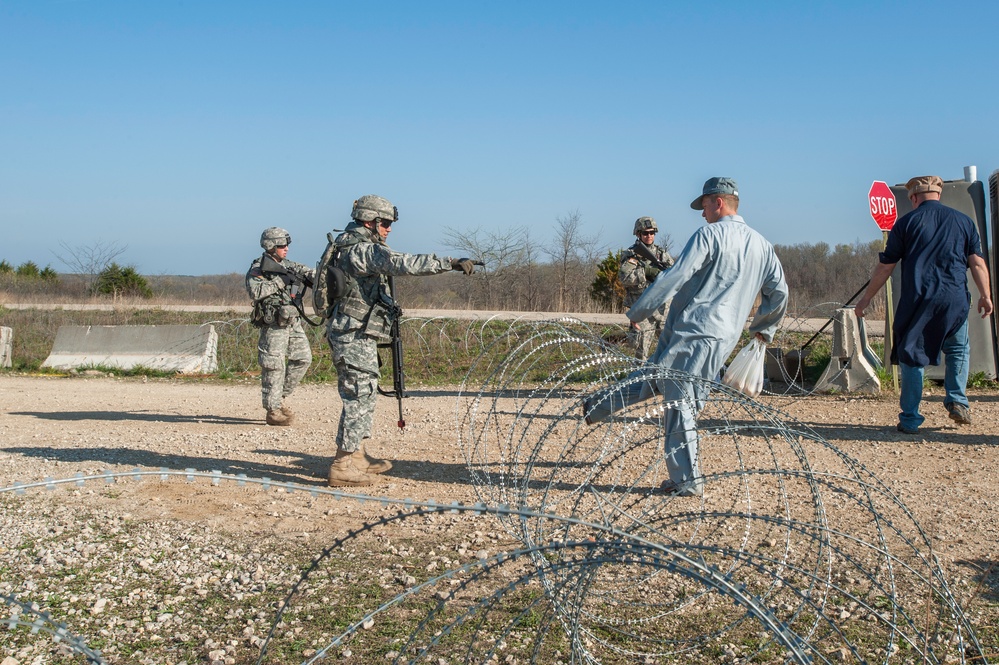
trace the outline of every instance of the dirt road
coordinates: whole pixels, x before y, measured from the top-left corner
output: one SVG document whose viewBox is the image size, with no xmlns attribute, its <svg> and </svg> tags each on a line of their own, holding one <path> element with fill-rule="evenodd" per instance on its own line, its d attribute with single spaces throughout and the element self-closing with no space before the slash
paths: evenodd
<svg viewBox="0 0 999 665">
<path fill-rule="evenodd" d="M 269 427 L 264 424 L 258 384 L 99 377 L 70 378 L 1 376 L 0 381 L 0 486 L 113 470 L 170 468 L 265 476 L 275 480 L 321 485 L 332 455 L 340 403 L 334 385 L 306 384 L 288 401 L 297 414 L 295 427 Z M 894 432 L 897 404 L 891 396 L 880 398 L 821 397 L 792 402 L 777 401 L 779 407 L 867 466 L 899 494 L 926 527 L 948 535 L 940 555 L 953 560 L 999 560 L 999 396 L 991 392 L 971 395 L 974 425 L 960 428 L 947 418 L 939 388 L 926 395 L 924 432 L 915 438 Z M 407 427 L 401 432 L 396 426 L 396 401 L 380 396 L 374 437 L 368 447 L 373 454 L 395 460 L 386 482 L 371 489 L 371 493 L 391 497 L 413 496 L 450 502 L 476 500 L 455 434 L 455 389 L 415 390 L 405 402 Z M 184 519 L 212 519 L 213 509 L 185 501 L 183 506 L 162 505 L 158 511 L 165 516 L 179 509 Z M 246 523 L 226 514 L 228 526 L 238 528 Z"/>
</svg>

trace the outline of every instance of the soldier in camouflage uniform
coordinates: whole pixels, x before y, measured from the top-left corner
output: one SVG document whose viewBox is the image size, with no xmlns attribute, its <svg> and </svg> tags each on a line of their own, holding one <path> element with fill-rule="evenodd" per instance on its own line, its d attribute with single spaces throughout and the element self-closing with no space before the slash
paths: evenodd
<svg viewBox="0 0 999 665">
<path fill-rule="evenodd" d="M 294 415 L 291 409 L 283 404 L 283 400 L 292 393 L 306 373 L 312 361 L 312 351 L 302 325 L 299 311 L 292 302 L 301 285 L 293 283 L 288 276 L 262 270 L 261 263 L 267 255 L 287 270 L 314 282 L 315 270 L 286 259 L 291 238 L 287 230 L 271 226 L 262 233 L 260 243 L 266 254 L 255 259 L 246 275 L 245 286 L 254 306 L 251 322 L 260 329 L 258 345 L 258 361 L 261 367 L 262 400 L 268 425 L 291 426 Z"/>
<path fill-rule="evenodd" d="M 389 288 L 387 276 L 416 275 L 434 275 L 453 270 L 471 274 L 475 268 L 470 258 L 456 259 L 428 254 L 407 254 L 392 251 L 385 242 L 392 225 L 398 218 L 397 210 L 387 199 L 367 194 L 354 202 L 351 216 L 353 220 L 334 242 L 337 248 L 332 262 L 347 274 L 347 293 L 337 300 L 329 320 L 327 335 L 338 377 L 338 389 L 343 405 L 336 439 L 337 452 L 329 473 L 329 486 L 367 486 L 377 481 L 376 475 L 391 469 L 391 462 L 367 456 L 362 442 L 371 436 L 379 375 L 377 344 L 390 339 L 391 326 L 398 311 Z"/>
<path fill-rule="evenodd" d="M 635 245 L 623 251 L 618 278 L 626 290 L 624 305 L 630 308 L 659 273 L 660 269 L 649 260 L 636 254 L 635 248 L 640 242 L 668 268 L 673 265 L 674 260 L 665 249 L 655 243 L 655 234 L 659 231 L 653 217 L 641 217 L 636 220 L 633 233 L 637 238 Z M 658 339 L 662 332 L 665 312 L 669 303 L 664 303 L 652 316 L 639 322 L 631 322 L 629 336 L 636 349 L 636 358 L 643 361 L 648 358 L 653 340 Z"/>
</svg>

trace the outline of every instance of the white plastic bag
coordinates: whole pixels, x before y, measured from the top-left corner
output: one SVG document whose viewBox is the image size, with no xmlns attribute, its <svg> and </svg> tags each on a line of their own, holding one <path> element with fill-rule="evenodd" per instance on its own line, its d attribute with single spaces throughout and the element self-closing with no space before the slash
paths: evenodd
<svg viewBox="0 0 999 665">
<path fill-rule="evenodd" d="M 736 356 L 725 372 L 722 382 L 727 385 L 751 397 L 756 397 L 762 392 L 766 349 L 764 343 L 754 336 Z"/>
</svg>

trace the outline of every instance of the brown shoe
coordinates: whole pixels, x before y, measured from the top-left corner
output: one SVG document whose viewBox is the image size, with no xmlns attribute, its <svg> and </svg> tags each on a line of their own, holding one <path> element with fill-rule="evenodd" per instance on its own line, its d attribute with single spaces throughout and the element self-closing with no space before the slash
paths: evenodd
<svg viewBox="0 0 999 665">
<path fill-rule="evenodd" d="M 365 473 L 372 474 L 381 474 L 386 472 L 392 468 L 392 462 L 370 457 L 366 452 L 362 444 L 359 450 L 351 454 L 351 460 L 355 468 Z"/>
<path fill-rule="evenodd" d="M 347 487 L 371 485 L 378 481 L 377 476 L 364 473 L 355 467 L 352 460 L 352 454 L 339 449 L 329 471 L 328 485 L 332 487 Z"/>
<path fill-rule="evenodd" d="M 268 425 L 279 426 L 287 426 L 291 424 L 291 420 L 280 410 L 268 410 L 266 417 L 266 421 Z"/>
<path fill-rule="evenodd" d="M 959 424 L 966 425 L 972 424 L 972 421 L 969 407 L 955 402 L 945 403 L 945 407 L 949 414 L 950 418 Z"/>
<path fill-rule="evenodd" d="M 293 423 L 295 415 L 291 408 L 286 406 L 281 406 L 280 411 L 286 416 L 289 425 Z"/>
</svg>

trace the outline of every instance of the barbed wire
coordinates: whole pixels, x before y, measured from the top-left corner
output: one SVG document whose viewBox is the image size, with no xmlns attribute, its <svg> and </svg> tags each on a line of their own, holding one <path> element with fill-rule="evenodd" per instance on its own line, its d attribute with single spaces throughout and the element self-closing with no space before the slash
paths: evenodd
<svg viewBox="0 0 999 665">
<path fill-rule="evenodd" d="M 76 653 L 85 657 L 88 663 L 104 665 L 105 661 L 100 651 L 89 647 L 81 637 L 73 634 L 65 624 L 55 621 L 47 612 L 43 611 L 35 604 L 28 604 L 21 601 L 15 596 L 6 594 L 0 594 L 0 602 L 12 608 L 11 616 L 0 623 L 6 625 L 8 632 L 20 627 L 25 627 L 34 635 L 44 633 L 50 635 L 53 642 L 64 644 L 72 653 Z M 22 618 L 26 616 L 31 617 L 30 620 Z"/>
<path fill-rule="evenodd" d="M 497 339 L 509 340 L 522 326 L 531 324 L 527 319 L 493 316 L 485 319 L 465 320 L 441 317 L 427 318 L 403 318 L 400 323 L 408 375 L 420 382 L 453 382 L 456 377 L 463 377 L 472 362 Z M 259 329 L 253 326 L 248 319 L 209 320 L 204 325 L 214 325 L 218 336 L 218 371 L 231 374 L 243 374 L 259 372 L 256 352 Z M 306 376 L 312 378 L 329 375 L 334 369 L 326 338 L 325 326 L 314 327 L 304 326 L 313 352 L 313 362 Z M 601 333 L 608 339 L 619 339 L 623 346 L 626 335 L 626 325 L 607 325 Z"/>
<path fill-rule="evenodd" d="M 421 318 L 404 318 L 401 322 L 407 376 L 414 385 L 452 382 L 456 376 L 464 376 L 473 362 L 497 339 L 511 340 L 517 330 L 537 322 L 524 318 L 507 318 L 497 315 L 485 319 Z M 800 349 L 804 338 L 809 335 L 814 319 L 828 318 L 837 303 L 822 303 L 784 321 L 769 346 L 768 376 L 764 386 L 763 394 L 794 400 L 814 395 L 812 384 L 822 368 L 814 367 L 816 360 L 823 364 L 826 356 L 821 351 L 813 357 L 810 348 Z M 250 375 L 258 373 L 257 346 L 259 331 L 246 317 L 207 321 L 198 327 L 212 326 L 217 344 L 207 351 L 201 366 L 201 373 L 227 375 Z M 325 336 L 325 326 L 314 327 L 304 326 L 313 352 L 313 361 L 306 375 L 309 380 L 327 381 L 335 371 Z M 603 340 L 627 355 L 632 353 L 627 326 L 623 323 L 605 325 L 593 331 Z M 157 361 L 167 362 L 172 357 L 196 357 L 202 352 L 197 345 L 205 343 L 201 337 L 186 340 L 179 339 L 156 354 Z M 828 347 L 831 333 L 821 334 L 819 346 Z"/>
<path fill-rule="evenodd" d="M 814 320 L 830 321 L 841 303 L 826 302 L 813 305 L 792 316 L 785 316 L 768 348 L 768 368 L 771 375 L 764 384 L 763 395 L 794 400 L 815 396 L 815 379 L 825 367 L 824 353 L 816 348 L 830 345 L 832 331 L 814 336 L 812 330 Z M 845 367 L 828 378 L 832 384 L 845 372 Z M 806 346 L 810 341 L 821 340 L 814 346 Z M 814 370 L 814 376 L 807 376 L 810 367 Z"/>
<path fill-rule="evenodd" d="M 498 338 L 510 343 L 518 331 L 538 322 L 523 318 L 508 319 L 494 316 L 486 319 L 462 320 L 442 317 L 426 318 L 404 318 L 401 323 L 407 372 L 418 382 L 435 383 L 452 380 L 457 376 L 464 376 L 473 361 Z M 806 334 L 810 337 L 812 320 L 828 318 L 835 309 L 836 303 L 821 303 L 794 317 L 785 319 L 770 346 L 770 353 L 777 356 L 768 365 L 774 375 L 765 382 L 764 395 L 795 399 L 813 395 L 814 391 L 805 375 L 806 364 L 810 362 L 808 348 L 802 354 L 800 348 Z M 259 371 L 256 355 L 256 345 L 259 332 L 247 319 L 232 319 L 206 322 L 218 331 L 218 370 L 230 374 L 245 374 Z M 329 376 L 334 370 L 323 327 L 306 327 L 313 351 L 313 363 L 306 376 L 313 378 Z M 606 342 L 626 355 L 631 354 L 627 324 L 606 324 L 593 332 Z M 821 337 L 827 347 L 831 332 Z"/>
<path fill-rule="evenodd" d="M 389 662 L 493 662 L 567 663 L 756 661 L 767 662 L 989 662 L 968 618 L 952 592 L 927 534 L 900 499 L 863 465 L 785 413 L 713 381 L 637 361 L 601 333 L 574 319 L 447 328 L 430 319 L 412 324 L 426 356 L 456 348 L 479 353 L 465 370 L 456 405 L 457 437 L 480 502 L 474 505 L 376 496 L 204 470 L 138 469 L 16 483 L 0 490 L 0 497 L 87 483 L 182 477 L 189 485 L 206 478 L 212 488 L 229 484 L 361 502 L 383 508 L 385 513 L 316 548 L 315 555 L 274 608 L 268 635 L 260 641 L 257 662 L 314 662 L 337 655 L 349 659 L 351 647 L 368 654 L 379 624 L 395 639 L 382 655 Z M 467 560 L 401 573 L 403 591 L 353 596 L 349 608 L 332 608 L 315 595 L 316 589 L 352 583 L 340 573 L 344 560 L 382 530 L 454 513 L 500 528 L 516 544 Z M 685 434 L 696 444 L 695 465 L 703 473 L 703 495 L 680 498 L 663 492 L 668 414 L 684 409 L 696 415 L 696 426 Z M 331 611 L 346 612 L 321 645 L 305 657 L 283 620 L 290 616 L 324 622 Z M 602 404 L 610 407 L 598 422 L 586 424 Z M 73 650 L 85 655 L 86 641 L 74 637 Z M 54 630 L 69 637 L 71 629 L 60 623 Z"/>
<path fill-rule="evenodd" d="M 461 563 L 419 581 L 413 578 L 405 590 L 356 608 L 346 626 L 302 662 L 313 663 L 349 647 L 349 640 L 382 619 L 404 636 L 394 646 L 390 662 L 431 662 L 458 656 L 459 662 L 487 662 L 499 653 L 515 658 L 506 662 L 613 662 L 617 659 L 698 659 L 751 638 L 758 646 L 743 650 L 739 658 L 804 663 L 854 658 L 862 662 L 922 661 L 931 662 L 987 662 L 961 609 L 949 591 L 921 531 L 905 510 L 883 516 L 878 542 L 867 542 L 859 531 L 841 532 L 784 516 L 674 506 L 654 520 L 587 520 L 508 505 L 465 504 L 382 497 L 215 471 L 159 469 L 101 473 L 23 483 L 0 489 L 0 494 L 99 483 L 182 478 L 190 488 L 197 479 L 208 479 L 212 487 L 230 484 L 382 506 L 387 513 L 327 543 L 275 607 L 270 630 L 259 646 L 258 663 L 273 662 L 275 653 L 286 653 L 294 637 L 280 631 L 289 614 L 318 614 L 324 605 L 309 592 L 315 580 L 333 578 L 343 562 L 335 556 L 377 531 L 428 516 L 457 514 L 509 524 L 548 524 L 549 538 Z M 103 656 L 67 627 L 25 601 L 7 594 L 0 599 L 16 609 L 6 624 L 32 628 L 32 634 L 46 633 L 93 663 L 105 663 Z M 666 523 L 701 522 L 682 538 L 663 536 Z M 870 502 L 860 496 L 884 496 L 882 487 L 866 486 L 850 498 L 856 507 Z M 786 540 L 762 543 L 749 535 L 757 525 L 777 540 L 775 528 L 784 532 Z M 842 493 L 843 477 L 824 477 L 819 483 L 826 491 Z M 718 526 L 723 520 L 735 517 L 748 523 L 739 534 Z M 795 545 L 811 542 L 803 554 L 795 554 Z"/>
<path fill-rule="evenodd" d="M 529 509 L 545 517 L 504 521 L 508 533 L 526 545 L 563 541 L 585 541 L 589 535 L 550 517 L 575 518 L 609 527 L 667 546 L 719 570 L 776 612 L 811 649 L 844 649 L 868 662 L 878 660 L 843 625 L 852 614 L 843 601 L 871 613 L 874 598 L 889 598 L 892 620 L 885 624 L 879 647 L 887 654 L 898 640 L 914 644 L 924 638 L 912 598 L 933 598 L 946 607 L 933 629 L 969 636 L 972 631 L 950 593 L 927 536 L 898 498 L 866 468 L 799 422 L 724 385 L 667 368 L 639 363 L 599 338 L 582 323 L 567 319 L 520 328 L 508 353 L 484 353 L 469 375 L 488 377 L 483 382 L 463 385 L 458 412 L 460 443 L 482 501 Z M 622 574 L 613 563 L 587 573 L 588 592 L 560 602 L 570 634 L 602 635 L 627 633 L 633 641 L 654 643 L 659 621 L 675 612 L 711 614 L 721 589 L 690 587 L 690 579 L 664 579 L 663 575 Z M 700 497 L 674 497 L 659 490 L 669 479 L 666 467 L 667 414 L 684 410 L 698 415 L 696 428 L 686 436 L 696 446 L 694 468 L 703 468 L 704 494 Z M 736 628 L 744 617 L 716 619 L 701 632 L 684 638 L 669 656 L 705 646 Z M 655 576 L 659 588 L 675 589 L 675 598 L 652 602 L 649 593 L 636 591 Z M 779 643 L 787 659 L 798 660 L 790 643 L 772 631 L 757 653 Z M 584 419 L 594 416 L 600 404 L 611 405 L 610 415 L 591 426 Z M 628 608 L 625 619 L 605 613 L 606 605 Z M 549 557 L 535 560 L 540 572 L 553 562 Z M 635 399 L 642 387 L 648 387 L 649 399 Z M 837 582 L 842 576 L 851 580 L 852 590 Z M 657 659 L 665 654 L 655 650 L 644 655 Z M 558 599 L 555 583 L 548 593 Z"/>
</svg>

